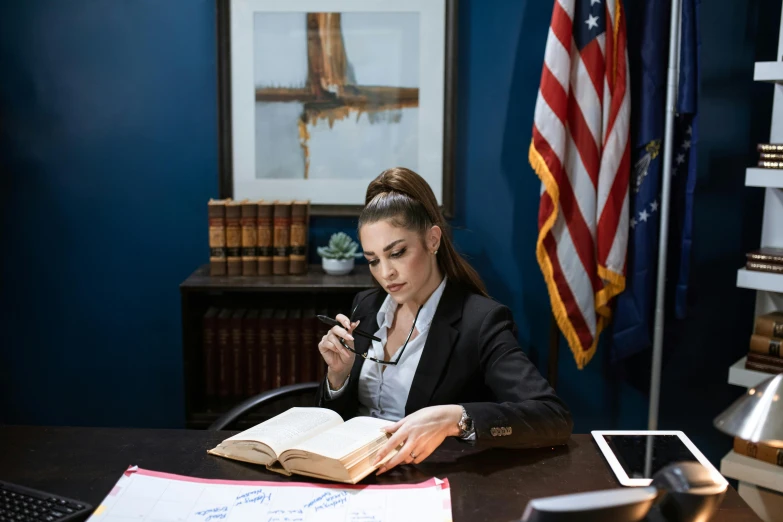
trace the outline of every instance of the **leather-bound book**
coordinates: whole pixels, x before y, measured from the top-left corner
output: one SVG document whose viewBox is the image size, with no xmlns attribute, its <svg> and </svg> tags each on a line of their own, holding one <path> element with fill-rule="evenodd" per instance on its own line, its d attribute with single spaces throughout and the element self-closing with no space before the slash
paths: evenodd
<svg viewBox="0 0 783 522">
<path fill-rule="evenodd" d="M 273 241 L 273 258 L 272 262 L 274 275 L 287 275 L 289 270 L 290 256 L 290 234 L 291 214 L 292 206 L 290 202 L 285 202 L 275 201 L 274 205 L 273 228 L 274 226 Z"/>
<path fill-rule="evenodd" d="M 751 370 L 760 371 L 766 373 L 774 374 L 783 373 L 783 359 L 777 357 L 749 352 L 746 357 L 745 368 Z"/>
<path fill-rule="evenodd" d="M 783 311 L 775 311 L 755 317 L 754 333 L 766 337 L 776 337 L 783 338 Z"/>
<path fill-rule="evenodd" d="M 755 334 L 752 334 L 750 342 L 750 351 L 755 353 L 777 357 L 781 357 L 781 346 L 783 343 L 783 338 L 767 337 Z"/>
<path fill-rule="evenodd" d="M 241 206 L 240 202 L 231 201 L 226 204 L 226 234 L 227 256 L 227 274 L 230 276 L 236 276 L 241 275 L 242 271 L 241 256 L 241 226 L 240 222 L 241 216 Z"/>
<path fill-rule="evenodd" d="M 245 360 L 244 364 L 245 378 L 245 389 L 244 396 L 249 397 L 259 393 L 259 347 L 258 343 L 259 319 L 259 310 L 249 310 L 243 319 L 243 336 Z"/>
<path fill-rule="evenodd" d="M 288 348 L 287 337 L 287 309 L 276 309 L 273 316 L 271 328 L 272 348 L 272 365 L 271 386 L 274 390 L 286 384 L 287 361 L 286 352 Z"/>
<path fill-rule="evenodd" d="M 748 457 L 756 459 L 779 466 L 783 466 L 783 450 L 761 442 L 757 443 L 735 437 L 733 447 L 734 452 Z"/>
<path fill-rule="evenodd" d="M 303 274 L 307 272 L 307 255 L 310 201 L 294 201 L 291 208 L 290 245 L 290 251 L 289 274 Z"/>
<path fill-rule="evenodd" d="M 783 144 L 771 143 L 758 143 L 757 146 L 757 151 L 761 153 L 783 153 Z"/>
<path fill-rule="evenodd" d="M 227 256 L 226 239 L 226 225 L 225 221 L 226 203 L 229 200 L 220 200 L 210 199 L 208 203 L 209 246 L 210 250 L 210 275 L 217 276 L 226 275 L 227 271 L 226 260 Z"/>
<path fill-rule="evenodd" d="M 258 272 L 257 243 L 257 211 L 258 207 L 256 203 L 245 200 L 241 204 L 241 216 L 240 220 L 241 232 L 241 251 L 242 275 L 247 276 L 255 276 Z"/>
<path fill-rule="evenodd" d="M 218 371 L 217 382 L 217 390 L 220 406 L 223 408 L 229 404 L 230 393 L 232 388 L 231 375 L 231 334 L 230 330 L 231 326 L 231 319 L 234 312 L 230 309 L 221 309 L 217 321 L 217 341 L 218 345 L 217 360 L 217 367 Z"/>
<path fill-rule="evenodd" d="M 783 161 L 783 152 L 761 152 L 759 155 L 759 160 L 770 161 Z"/>
<path fill-rule="evenodd" d="M 766 264 L 776 264 L 783 265 L 783 248 L 771 247 L 762 247 L 762 248 L 749 252 L 746 255 L 747 261 Z"/>
<path fill-rule="evenodd" d="M 232 355 L 231 360 L 232 383 L 231 394 L 235 400 L 243 397 L 245 389 L 245 372 L 243 371 L 245 361 L 243 339 L 243 318 L 246 313 L 245 309 L 239 309 L 234 312 L 231 321 L 231 351 Z"/>
<path fill-rule="evenodd" d="M 300 309 L 295 308 L 289 311 L 287 322 L 287 341 L 288 345 L 287 352 L 287 370 L 285 384 L 295 384 L 300 382 L 299 374 L 301 363 L 301 341 L 302 313 Z"/>
<path fill-rule="evenodd" d="M 767 263 L 752 261 L 746 261 L 746 268 L 749 270 L 782 274 L 783 272 L 783 264 L 773 263 Z"/>
<path fill-rule="evenodd" d="M 257 245 L 258 267 L 258 275 L 272 275 L 273 239 L 273 202 L 263 201 L 258 201 L 257 218 Z"/>
<path fill-rule="evenodd" d="M 301 342 L 301 382 L 311 382 L 316 380 L 315 363 L 318 359 L 322 359 L 317 347 L 316 336 L 319 322 L 316 316 L 315 309 L 310 308 L 303 310 L 302 317 Z"/>
<path fill-rule="evenodd" d="M 272 352 L 272 341 L 271 334 L 273 319 L 273 309 L 264 309 L 260 312 L 258 338 L 259 352 L 259 392 L 267 391 L 272 388 L 272 365 L 273 361 Z"/>
<path fill-rule="evenodd" d="M 214 411 L 217 407 L 218 403 L 217 384 L 218 371 L 217 360 L 217 317 L 220 311 L 217 307 L 210 307 L 202 318 L 202 349 L 203 371 L 203 382 L 205 398 L 205 406 L 208 411 Z"/>
</svg>

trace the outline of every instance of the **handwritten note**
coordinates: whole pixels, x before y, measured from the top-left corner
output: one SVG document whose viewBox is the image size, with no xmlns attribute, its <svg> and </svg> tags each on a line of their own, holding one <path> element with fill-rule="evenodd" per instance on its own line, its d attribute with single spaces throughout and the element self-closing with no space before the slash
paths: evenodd
<svg viewBox="0 0 783 522">
<path fill-rule="evenodd" d="M 450 493 L 448 482 L 432 479 L 424 483 L 393 487 L 326 485 L 318 484 L 208 480 L 156 472 L 133 467 L 128 470 L 87 522 L 308 522 L 314 520 L 349 522 L 376 522 L 400 520 L 406 522 L 451 522 Z"/>
</svg>

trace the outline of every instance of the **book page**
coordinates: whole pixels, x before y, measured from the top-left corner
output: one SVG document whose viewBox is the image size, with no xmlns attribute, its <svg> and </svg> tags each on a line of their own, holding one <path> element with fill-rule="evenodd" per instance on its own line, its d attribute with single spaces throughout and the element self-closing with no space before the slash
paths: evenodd
<svg viewBox="0 0 783 522">
<path fill-rule="evenodd" d="M 266 444 L 278 455 L 290 447 L 304 441 L 325 430 L 342 424 L 342 418 L 335 412 L 325 408 L 308 408 L 294 407 L 275 417 L 229 438 L 224 441 L 221 445 L 228 447 L 228 443 L 235 441 L 245 441 L 249 440 L 256 441 Z"/>
<path fill-rule="evenodd" d="M 314 437 L 289 447 L 293 450 L 303 451 L 334 459 L 339 460 L 359 449 L 376 441 L 383 441 L 389 437 L 380 429 L 385 426 L 391 426 L 395 422 L 369 417 L 356 417 L 342 424 L 322 432 Z"/>
</svg>

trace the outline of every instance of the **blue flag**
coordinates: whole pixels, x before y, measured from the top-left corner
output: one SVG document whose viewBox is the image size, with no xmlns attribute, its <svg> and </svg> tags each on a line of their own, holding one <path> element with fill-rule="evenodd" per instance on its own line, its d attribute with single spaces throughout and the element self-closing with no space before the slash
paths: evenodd
<svg viewBox="0 0 783 522">
<path fill-rule="evenodd" d="M 652 344 L 653 310 L 655 302 L 662 179 L 663 146 L 665 127 L 665 108 L 669 34 L 670 0 L 647 0 L 636 8 L 635 31 L 629 30 L 629 54 L 632 88 L 631 132 L 633 141 L 629 215 L 630 227 L 626 272 L 626 289 L 618 296 L 614 313 L 610 351 L 612 361 L 618 361 L 646 349 Z M 677 317 L 684 317 L 691 246 L 693 192 L 696 174 L 696 146 L 697 130 L 696 107 L 698 76 L 696 0 L 683 0 L 679 88 L 672 159 L 671 209 L 668 257 L 678 262 L 667 264 L 678 272 L 667 275 L 677 281 L 675 296 Z M 633 15 L 629 9 L 629 23 Z"/>
</svg>

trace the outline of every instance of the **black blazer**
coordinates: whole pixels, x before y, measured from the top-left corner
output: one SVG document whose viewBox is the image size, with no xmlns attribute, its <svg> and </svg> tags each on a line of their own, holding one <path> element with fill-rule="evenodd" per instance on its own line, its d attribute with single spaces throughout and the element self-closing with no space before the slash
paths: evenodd
<svg viewBox="0 0 783 522">
<path fill-rule="evenodd" d="M 488 298 L 470 292 L 457 283 L 448 280 L 434 316 L 410 390 L 405 409 L 406 416 L 429 405 L 461 404 L 473 420 L 476 433 L 476 445 L 484 447 L 537 447 L 564 444 L 570 436 L 573 425 L 569 410 L 526 356 L 518 344 L 516 327 L 509 309 Z M 317 405 L 334 410 L 346 420 L 358 414 L 358 385 L 360 372 L 365 359 L 357 355 L 351 372 L 347 390 L 331 401 L 326 396 L 326 380 L 319 389 Z M 354 314 L 354 320 L 361 319 L 361 329 L 372 334 L 378 330 L 377 313 L 387 294 L 380 288 L 362 291 L 355 297 L 352 309 L 360 303 Z M 358 352 L 368 351 L 370 340 L 355 335 L 355 346 Z"/>
</svg>

